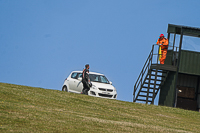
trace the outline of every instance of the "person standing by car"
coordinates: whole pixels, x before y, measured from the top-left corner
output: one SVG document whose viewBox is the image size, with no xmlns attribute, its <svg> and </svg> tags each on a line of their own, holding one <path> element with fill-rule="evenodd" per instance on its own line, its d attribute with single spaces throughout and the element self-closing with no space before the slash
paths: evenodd
<svg viewBox="0 0 200 133">
<path fill-rule="evenodd" d="M 88 95 L 88 91 L 90 90 L 91 84 L 89 76 L 89 69 L 90 67 L 88 63 L 87 65 L 86 63 L 85 68 L 82 73 L 82 79 L 83 87 L 82 94 L 84 94 Z"/>
</svg>

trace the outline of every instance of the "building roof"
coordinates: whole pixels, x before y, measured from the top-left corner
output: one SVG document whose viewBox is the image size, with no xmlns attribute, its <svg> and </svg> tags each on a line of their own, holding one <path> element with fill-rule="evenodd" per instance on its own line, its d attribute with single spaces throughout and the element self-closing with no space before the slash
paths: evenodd
<svg viewBox="0 0 200 133">
<path fill-rule="evenodd" d="M 191 27 L 178 25 L 168 24 L 168 29 L 167 33 L 172 33 L 181 35 L 181 30 L 183 34 L 183 35 L 195 37 L 199 37 L 200 39 L 200 28 Z"/>
</svg>

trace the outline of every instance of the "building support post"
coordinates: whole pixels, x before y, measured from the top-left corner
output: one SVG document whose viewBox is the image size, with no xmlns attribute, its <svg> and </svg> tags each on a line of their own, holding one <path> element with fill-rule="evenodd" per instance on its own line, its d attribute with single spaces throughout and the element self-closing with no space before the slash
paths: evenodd
<svg viewBox="0 0 200 133">
<path fill-rule="evenodd" d="M 174 107 L 176 107 L 177 101 L 177 84 L 178 80 L 179 68 L 181 56 L 182 43 L 183 37 L 183 28 L 181 28 L 181 34 L 179 46 L 179 49 L 178 58 L 177 64 L 176 77 L 175 81 L 176 80 L 175 82 L 174 89 L 174 95 L 175 93 L 174 100 Z"/>
<path fill-rule="evenodd" d="M 176 36 L 176 32 L 175 31 L 173 43 L 172 55 L 171 60 L 172 58 L 173 64 L 172 65 L 176 66 L 176 54 L 177 50 L 174 51 L 175 43 Z M 174 59 L 174 60 L 173 61 L 173 59 Z"/>
</svg>

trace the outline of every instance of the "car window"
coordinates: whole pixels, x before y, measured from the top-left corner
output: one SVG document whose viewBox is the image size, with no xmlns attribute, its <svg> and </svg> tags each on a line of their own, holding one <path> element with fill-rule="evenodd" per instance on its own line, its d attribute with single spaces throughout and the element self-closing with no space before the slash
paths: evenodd
<svg viewBox="0 0 200 133">
<path fill-rule="evenodd" d="M 81 77 L 82 79 L 82 73 L 78 73 L 77 79 Z"/>
<path fill-rule="evenodd" d="M 72 73 L 71 78 L 72 78 L 76 79 L 77 78 L 77 74 L 79 73 Z"/>
<path fill-rule="evenodd" d="M 90 80 L 93 81 L 98 82 L 99 80 L 99 76 L 98 75 L 90 74 L 89 73 Z"/>
<path fill-rule="evenodd" d="M 95 82 L 106 83 L 108 84 L 109 82 L 105 76 L 103 75 L 90 74 L 89 76 L 91 81 Z"/>
<path fill-rule="evenodd" d="M 104 76 L 100 76 L 101 82 L 104 83 L 109 83 L 106 77 Z"/>
</svg>

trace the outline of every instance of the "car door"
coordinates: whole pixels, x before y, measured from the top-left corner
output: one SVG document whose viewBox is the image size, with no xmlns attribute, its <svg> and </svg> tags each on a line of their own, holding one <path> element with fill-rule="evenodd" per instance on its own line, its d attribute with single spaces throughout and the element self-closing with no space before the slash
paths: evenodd
<svg viewBox="0 0 200 133">
<path fill-rule="evenodd" d="M 81 83 L 82 79 L 82 73 L 79 73 L 77 77 L 78 83 L 76 87 L 77 87 L 77 91 L 79 92 L 82 92 L 83 86 L 82 81 Z"/>
<path fill-rule="evenodd" d="M 78 80 L 78 76 L 80 76 L 80 73 L 76 73 L 76 72 L 72 74 L 71 77 L 71 83 L 70 81 L 71 85 L 70 83 L 71 90 L 75 91 L 79 93 L 82 92 L 82 87 L 83 89 L 82 85 L 83 87 L 81 80 Z"/>
<path fill-rule="evenodd" d="M 77 91 L 76 87 L 77 81 L 77 76 L 78 74 L 79 73 L 75 72 L 71 74 L 70 83 L 70 87 L 69 85 L 70 89 L 70 90 L 75 91 Z"/>
</svg>

